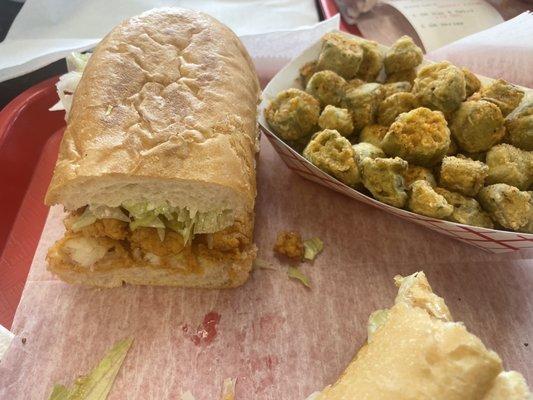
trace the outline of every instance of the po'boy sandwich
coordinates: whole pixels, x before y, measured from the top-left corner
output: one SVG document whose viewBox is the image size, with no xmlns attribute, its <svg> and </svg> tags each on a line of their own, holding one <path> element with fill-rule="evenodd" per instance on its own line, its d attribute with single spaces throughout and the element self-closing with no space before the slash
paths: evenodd
<svg viewBox="0 0 533 400">
<path fill-rule="evenodd" d="M 367 343 L 359 352 L 336 383 L 309 397 L 308 400 L 519 400 L 531 400 L 531 394 L 522 375 L 513 371 L 503 372 L 502 362 L 498 355 L 484 346 L 480 339 L 468 331 L 462 323 L 453 321 L 450 313 L 443 299 L 434 294 L 423 272 L 419 272 L 404 278 L 398 276 L 395 280 L 400 289 L 394 306 L 387 310 L 376 311 L 370 316 Z"/>
<path fill-rule="evenodd" d="M 66 210 L 65 235 L 48 252 L 49 269 L 64 281 L 104 287 L 118 286 L 122 283 L 220 288 L 238 286 L 246 281 L 256 252 L 252 239 L 255 195 L 255 155 L 258 137 L 256 117 L 260 88 L 252 61 L 240 41 L 230 29 L 206 14 L 182 9 L 156 9 L 125 21 L 112 30 L 95 49 L 88 61 L 75 91 L 55 170 L 45 200 L 47 205 L 62 204 Z"/>
</svg>

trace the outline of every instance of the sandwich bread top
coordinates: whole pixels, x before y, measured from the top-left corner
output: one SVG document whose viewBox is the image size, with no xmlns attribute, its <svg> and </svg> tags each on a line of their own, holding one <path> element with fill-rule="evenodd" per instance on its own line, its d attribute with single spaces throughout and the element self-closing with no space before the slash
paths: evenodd
<svg viewBox="0 0 533 400">
<path fill-rule="evenodd" d="M 255 193 L 255 177 L 254 158 L 257 136 L 256 114 L 260 88 L 252 61 L 240 41 L 230 29 L 206 14 L 184 9 L 155 9 L 125 21 L 112 30 L 96 48 L 87 65 L 76 91 L 52 180 L 45 200 L 47 204 L 62 203 L 69 211 L 93 202 L 116 206 L 132 195 L 159 196 L 166 191 L 171 198 L 176 193 L 187 192 L 186 197 L 206 188 L 212 197 L 218 192 L 229 194 L 243 203 L 246 210 L 253 208 Z M 168 198 L 171 203 L 180 202 L 178 194 L 176 199 Z M 182 184 L 185 190 L 171 189 Z"/>
</svg>

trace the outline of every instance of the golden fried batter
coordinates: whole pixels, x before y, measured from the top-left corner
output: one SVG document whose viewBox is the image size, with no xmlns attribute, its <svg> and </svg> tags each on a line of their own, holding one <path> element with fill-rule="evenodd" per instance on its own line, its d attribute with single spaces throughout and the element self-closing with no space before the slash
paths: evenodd
<svg viewBox="0 0 533 400">
<path fill-rule="evenodd" d="M 441 219 L 448 217 L 453 213 L 453 206 L 449 204 L 443 196 L 436 192 L 432 186 L 426 180 L 418 180 L 413 182 L 410 188 L 411 194 L 407 205 L 408 209 L 418 214 Z"/>
<path fill-rule="evenodd" d="M 132 231 L 130 238 L 130 242 L 133 248 L 139 248 L 145 252 L 154 254 L 158 256 L 165 256 L 177 254 L 183 250 L 185 246 L 185 244 L 182 236 L 175 232 L 168 229 L 166 229 L 164 240 L 162 242 L 156 228 L 148 228 L 142 227 Z"/>
<path fill-rule="evenodd" d="M 447 218 L 452 221 L 463 224 L 488 228 L 494 228 L 494 224 L 487 212 L 483 211 L 478 202 L 473 198 L 464 196 L 458 193 L 452 192 L 442 188 L 437 187 L 435 190 L 438 194 L 442 195 L 450 205 L 452 205 L 454 209 L 452 214 Z"/>
<path fill-rule="evenodd" d="M 433 174 L 430 169 L 416 165 L 410 164 L 407 169 L 407 171 L 403 174 L 405 182 L 405 185 L 408 189 L 415 181 L 422 180 L 427 181 L 432 187 L 436 187 L 436 180 Z"/>
<path fill-rule="evenodd" d="M 493 184 L 482 189 L 478 197 L 482 206 L 491 216 L 493 220 L 499 223 L 503 227 L 517 231 L 525 229 L 533 215 L 533 206 L 531 202 L 531 197 L 529 193 L 525 191 L 521 191 L 515 187 L 505 184 Z"/>
<path fill-rule="evenodd" d="M 347 80 L 355 77 L 363 60 L 364 50 L 359 44 L 358 40 L 336 32 L 332 32 L 325 35 L 322 39 L 322 48 L 318 60 L 318 70 L 330 70 L 335 72 Z"/>
<path fill-rule="evenodd" d="M 292 231 L 283 231 L 278 234 L 274 247 L 274 251 L 280 254 L 296 260 L 302 260 L 304 253 L 304 249 L 303 242 L 301 236 L 298 232 Z"/>
<path fill-rule="evenodd" d="M 524 92 L 517 87 L 509 83 L 502 79 L 499 79 L 494 81 L 489 85 L 482 88 L 479 92 L 474 94 L 471 98 L 471 100 L 484 100 L 492 103 L 498 106 L 504 117 L 505 117 L 519 105 L 524 96 Z"/>
<path fill-rule="evenodd" d="M 420 104 L 433 110 L 439 110 L 446 114 L 452 112 L 458 108 L 466 96 L 466 85 L 463 71 L 459 68 L 446 61 L 438 63 L 431 64 L 424 67 L 419 71 L 415 80 L 412 93 L 416 95 Z"/>
<path fill-rule="evenodd" d="M 387 52 L 384 60 L 385 70 L 387 74 L 402 71 L 411 70 L 418 66 L 422 62 L 423 56 L 422 50 L 414 43 L 411 37 L 405 35 L 398 39 L 390 48 Z"/>
<path fill-rule="evenodd" d="M 439 162 L 444 156 L 448 150 L 450 143 L 450 132 L 447 126 L 447 123 L 442 113 L 438 111 L 432 111 L 427 108 L 422 107 L 400 114 L 395 121 L 390 127 L 381 144 L 384 151 L 390 156 L 397 156 L 414 164 L 424 166 L 432 166 Z"/>
<path fill-rule="evenodd" d="M 440 185 L 452 191 L 457 191 L 464 195 L 472 197 L 476 195 L 483 186 L 490 167 L 479 161 L 475 161 L 467 158 L 461 158 L 452 156 L 448 156 L 443 159 L 440 171 Z"/>
</svg>

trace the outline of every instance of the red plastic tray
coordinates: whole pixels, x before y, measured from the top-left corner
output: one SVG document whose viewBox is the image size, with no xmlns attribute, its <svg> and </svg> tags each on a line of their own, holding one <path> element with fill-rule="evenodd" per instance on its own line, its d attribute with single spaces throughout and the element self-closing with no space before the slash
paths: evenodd
<svg viewBox="0 0 533 400">
<path fill-rule="evenodd" d="M 21 94 L 6 106 L 0 113 L 0 200 L 2 216 L 0 230 L 0 324 L 10 328 L 26 280 L 30 265 L 48 213 L 48 208 L 42 203 L 57 156 L 57 152 L 65 123 L 63 112 L 51 112 L 47 110 L 58 100 L 54 85 L 58 78 L 52 78 L 32 87 Z"/>
<path fill-rule="evenodd" d="M 339 13 L 338 8 L 334 0 L 319 0 L 318 3 L 319 6 L 325 19 L 331 18 L 333 16 Z M 360 31 L 357 26 L 347 24 L 341 17 L 340 30 L 348 32 L 355 35 L 362 36 Z"/>
</svg>

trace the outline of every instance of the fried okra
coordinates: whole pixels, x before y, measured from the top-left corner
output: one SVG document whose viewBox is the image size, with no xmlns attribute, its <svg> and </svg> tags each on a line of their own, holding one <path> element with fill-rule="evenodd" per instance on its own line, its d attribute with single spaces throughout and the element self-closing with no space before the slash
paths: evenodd
<svg viewBox="0 0 533 400">
<path fill-rule="evenodd" d="M 371 158 L 367 157 L 361 161 L 361 172 L 363 184 L 372 194 L 376 199 L 384 203 L 400 208 L 404 207 L 408 197 L 406 191 L 403 176 L 409 164 L 405 161 L 398 157 L 392 158 Z"/>
<path fill-rule="evenodd" d="M 492 103 L 480 100 L 482 101 L 467 101 L 463 103 L 453 116 L 450 123 L 450 131 L 457 142 L 460 148 L 468 152 L 477 152 L 486 151 L 496 144 L 501 141 L 505 134 L 504 122 L 502 114 L 499 108 Z"/>
<path fill-rule="evenodd" d="M 320 104 L 314 97 L 307 93 L 298 89 L 291 88 L 287 90 L 280 92 L 273 101 L 269 104 L 265 110 L 265 118 L 272 129 L 284 140 L 297 140 L 311 134 L 318 121 L 320 110 Z"/>
<path fill-rule="evenodd" d="M 517 231 L 523 229 L 528 225 L 533 214 L 532 209 L 531 197 L 529 193 L 525 191 L 521 191 L 517 188 L 506 184 L 499 183 L 484 187 L 480 192 L 478 198 L 482 206 L 489 214 L 493 220 L 505 228 Z"/>
<path fill-rule="evenodd" d="M 362 170 L 361 164 L 364 159 L 369 158 L 381 158 L 385 157 L 385 153 L 378 147 L 366 142 L 362 142 L 351 146 L 354 152 L 354 157 L 357 169 L 358 178 L 357 179 L 360 183 L 362 179 L 361 176 L 361 168 Z"/>
<path fill-rule="evenodd" d="M 410 82 L 404 81 L 398 81 L 400 82 L 395 82 L 383 84 L 382 87 L 382 92 L 383 98 L 386 98 L 396 93 L 405 92 L 411 92 L 412 88 L 412 84 Z"/>
<path fill-rule="evenodd" d="M 413 164 L 424 166 L 432 166 L 438 163 L 444 156 L 448 150 L 450 143 L 450 133 L 445 119 L 442 113 L 438 111 L 432 111 L 424 107 L 420 107 L 406 113 L 400 114 L 391 126 L 382 141 L 382 149 L 390 156 L 397 156 L 402 158 Z"/>
<path fill-rule="evenodd" d="M 430 169 L 423 167 L 415 165 L 409 164 L 407 169 L 403 176 L 404 176 L 405 186 L 408 188 L 415 182 L 419 180 L 423 180 L 428 182 L 433 188 L 437 186 L 436 180 L 433 174 Z"/>
<path fill-rule="evenodd" d="M 460 69 L 463 71 L 465 77 L 465 81 L 466 97 L 469 97 L 476 92 L 480 90 L 481 86 L 481 82 L 480 81 L 475 74 L 474 74 L 469 70 L 464 67 Z"/>
<path fill-rule="evenodd" d="M 374 123 L 378 107 L 382 99 L 381 85 L 376 83 L 366 83 L 354 88 L 349 88 L 346 92 L 343 104 L 344 108 L 347 108 L 351 114 L 355 130 L 358 131 L 367 125 Z"/>
<path fill-rule="evenodd" d="M 322 112 L 319 118 L 318 123 L 321 129 L 333 129 L 338 131 L 341 135 L 346 137 L 350 136 L 353 132 L 354 128 L 351 116 L 347 109 L 339 108 L 331 105 L 327 105 Z"/>
<path fill-rule="evenodd" d="M 303 65 L 299 70 L 300 77 L 300 81 L 303 87 L 305 88 L 309 80 L 317 70 L 317 61 L 312 61 Z"/>
<path fill-rule="evenodd" d="M 464 74 L 461 69 L 446 61 L 429 65 L 420 69 L 415 80 L 412 93 L 416 95 L 421 105 L 434 110 L 440 110 L 446 115 L 458 109 L 462 102 L 466 96 L 466 86 Z"/>
<path fill-rule="evenodd" d="M 385 81 L 387 83 L 409 82 L 412 86 L 417 76 L 417 72 L 416 69 L 409 69 L 411 70 L 399 71 L 388 74 Z"/>
<path fill-rule="evenodd" d="M 507 140 L 513 145 L 521 149 L 529 151 L 533 151 L 533 98 L 530 98 L 518 107 L 506 117 L 505 124 L 507 131 Z"/>
<path fill-rule="evenodd" d="M 335 130 L 326 129 L 315 134 L 305 148 L 302 155 L 313 164 L 325 172 L 333 176 L 342 182 L 350 186 L 354 186 L 358 181 L 359 176 L 354 157 L 354 152 L 350 143 L 347 139 L 342 136 Z"/>
<path fill-rule="evenodd" d="M 363 58 L 356 76 L 362 80 L 370 82 L 375 80 L 381 70 L 383 66 L 383 61 L 384 57 L 376 42 L 362 39 L 360 39 L 359 43 L 363 50 Z"/>
<path fill-rule="evenodd" d="M 380 125 L 390 126 L 400 114 L 411 110 L 417 108 L 417 102 L 416 97 L 411 93 L 401 92 L 392 95 L 384 99 L 380 104 L 378 108 L 377 120 Z"/>
<path fill-rule="evenodd" d="M 275 244 L 273 249 L 277 254 L 283 255 L 292 259 L 298 261 L 302 259 L 304 254 L 304 249 L 303 242 L 301 236 L 298 232 L 292 231 L 283 231 L 278 233 Z"/>
<path fill-rule="evenodd" d="M 344 96 L 346 81 L 333 71 L 326 70 L 317 72 L 311 76 L 306 86 L 306 91 L 317 99 L 318 99 L 322 107 L 329 105 L 333 105 L 338 106 L 341 102 Z"/>
<path fill-rule="evenodd" d="M 422 62 L 423 56 L 422 50 L 414 43 L 411 37 L 407 36 L 402 36 L 390 47 L 386 53 L 384 64 L 386 73 L 388 74 L 400 71 L 412 70 L 418 66 Z"/>
<path fill-rule="evenodd" d="M 363 128 L 361 132 L 359 137 L 359 141 L 373 144 L 373 145 L 381 148 L 381 143 L 388 130 L 388 127 L 375 124 L 371 124 L 373 125 L 368 125 Z"/>
<path fill-rule="evenodd" d="M 504 183 L 516 187 L 521 190 L 527 190 L 533 182 L 533 152 L 529 152 L 521 150 L 509 144 L 500 144 L 492 148 L 487 152 L 486 163 L 489 169 L 487 179 L 487 184 Z"/>
<path fill-rule="evenodd" d="M 488 213 L 483 210 L 478 202 L 473 198 L 467 197 L 455 192 L 449 191 L 443 188 L 438 187 L 434 190 L 444 197 L 449 204 L 453 206 L 453 213 L 446 218 L 451 221 L 463 224 L 488 228 L 494 228 L 494 225 Z"/>
<path fill-rule="evenodd" d="M 351 79 L 355 77 L 363 60 L 364 52 L 357 39 L 351 38 L 340 33 L 333 32 L 325 35 L 322 40 L 322 46 L 317 65 L 318 70 L 330 70 L 335 72 L 345 79 Z"/>
<path fill-rule="evenodd" d="M 485 164 L 479 161 L 475 161 L 467 158 L 461 158 L 453 156 L 449 156 L 443 158 L 440 170 L 440 178 L 439 182 L 441 186 L 452 191 L 458 192 L 464 195 L 473 197 L 479 192 L 484 185 L 485 180 L 488 174 L 489 167 Z"/>
<path fill-rule="evenodd" d="M 474 100 L 484 100 L 497 105 L 500 109 L 504 117 L 514 110 L 520 103 L 524 96 L 524 92 L 515 86 L 502 79 L 494 80 L 490 85 L 481 88 L 479 92 L 474 94 L 471 99 Z"/>
<path fill-rule="evenodd" d="M 446 154 L 447 156 L 456 155 L 458 152 L 458 147 L 456 142 L 452 135 L 450 138 L 450 145 Z"/>
<path fill-rule="evenodd" d="M 450 216 L 453 212 L 453 206 L 449 204 L 443 196 L 436 192 L 432 186 L 426 180 L 416 180 L 410 187 L 410 196 L 407 204 L 407 208 L 415 213 L 435 218 L 443 219 Z"/>
</svg>

